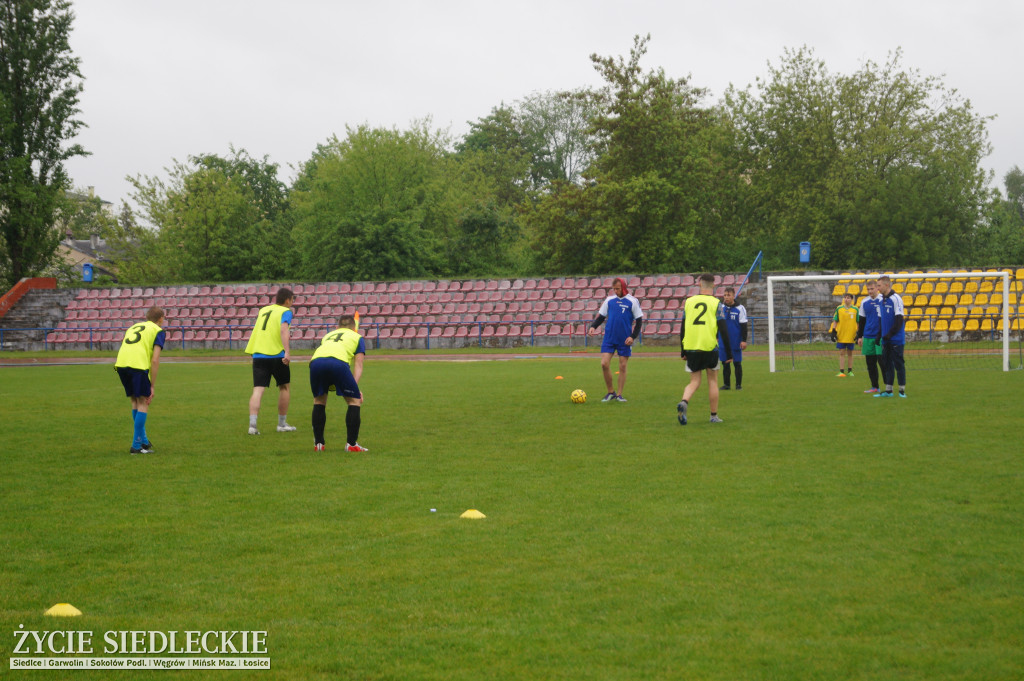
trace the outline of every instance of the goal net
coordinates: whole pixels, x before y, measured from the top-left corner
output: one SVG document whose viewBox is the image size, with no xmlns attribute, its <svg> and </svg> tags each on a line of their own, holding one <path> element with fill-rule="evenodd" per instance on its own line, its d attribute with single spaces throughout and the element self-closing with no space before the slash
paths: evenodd
<svg viewBox="0 0 1024 681">
<path fill-rule="evenodd" d="M 893 290 L 900 294 L 905 306 L 906 343 L 904 354 L 912 369 L 1020 369 L 1022 365 L 1022 280 L 1008 271 L 948 271 L 939 273 L 921 272 L 890 274 Z M 793 370 L 835 370 L 838 365 L 838 351 L 829 333 L 837 307 L 843 304 L 843 294 L 852 293 L 854 306 L 859 307 L 866 294 L 865 282 L 877 280 L 881 273 L 788 276 L 768 276 L 767 283 L 770 371 Z M 865 368 L 860 348 L 854 349 L 854 368 Z"/>
</svg>

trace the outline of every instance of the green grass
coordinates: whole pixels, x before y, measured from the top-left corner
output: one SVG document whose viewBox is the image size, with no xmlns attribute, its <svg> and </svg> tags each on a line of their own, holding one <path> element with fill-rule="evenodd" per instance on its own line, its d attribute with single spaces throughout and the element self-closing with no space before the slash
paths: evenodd
<svg viewBox="0 0 1024 681">
<path fill-rule="evenodd" d="M 291 418 L 298 433 L 273 433 L 271 394 L 264 401 L 259 439 L 244 435 L 251 373 L 245 364 L 164 364 L 148 427 L 158 454 L 129 457 L 129 406 L 110 366 L 0 368 L 0 512 L 3 522 L 0 538 L 0 678 L 22 676 L 8 667 L 14 631 L 52 629 L 129 630 L 267 630 L 272 670 L 236 678 L 283 679 L 1020 679 L 1024 673 L 1024 469 L 1021 452 L 1023 372 L 910 371 L 909 400 L 863 396 L 866 378 L 836 379 L 831 371 L 769 374 L 765 359 L 747 359 L 743 392 L 722 393 L 722 425 L 708 424 L 706 388 L 694 398 L 685 429 L 674 418 L 685 378 L 680 360 L 638 356 L 629 364 L 628 404 L 599 404 L 604 389 L 595 354 L 586 357 L 470 362 L 368 361 L 363 380 L 363 455 L 343 454 L 344 409 L 338 397 L 328 402 L 328 455 L 313 455 L 305 365 L 295 365 Z M 81 620 L 52 620 L 41 613 L 56 602 L 70 602 L 85 612 Z M 568 392 L 580 386 L 591 395 L 587 405 L 571 405 Z M 165 671 L 160 678 L 202 678 L 213 673 Z M 483 511 L 486 521 L 459 520 L 468 507 Z M 126 673 L 93 671 L 89 678 L 124 678 Z"/>
</svg>

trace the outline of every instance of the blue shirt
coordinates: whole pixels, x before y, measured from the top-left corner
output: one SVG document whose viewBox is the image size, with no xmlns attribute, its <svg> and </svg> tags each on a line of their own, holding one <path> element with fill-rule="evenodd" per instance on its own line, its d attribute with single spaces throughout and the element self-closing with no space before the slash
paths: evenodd
<svg viewBox="0 0 1024 681">
<path fill-rule="evenodd" d="M 729 306 L 722 303 L 722 310 L 724 310 L 724 325 L 719 324 L 719 353 L 722 360 L 727 359 L 724 346 L 721 342 L 722 334 L 728 332 L 729 345 L 732 352 L 734 361 L 742 361 L 736 359 L 740 356 L 741 325 L 748 322 L 745 308 L 741 303 Z"/>
<path fill-rule="evenodd" d="M 882 336 L 885 336 L 895 326 L 895 317 L 904 315 L 904 307 L 902 299 L 898 293 L 890 292 L 889 296 L 883 296 L 879 306 L 879 318 Z M 900 330 L 892 336 L 891 343 L 894 345 L 905 345 L 905 325 L 901 325 Z"/>
<path fill-rule="evenodd" d="M 621 344 L 632 335 L 633 320 L 644 317 L 639 302 L 634 296 L 628 295 L 621 297 L 612 295 L 605 299 L 600 308 L 599 314 L 606 317 L 604 341 L 615 344 Z"/>
<path fill-rule="evenodd" d="M 881 334 L 879 307 L 882 301 L 882 296 L 878 295 L 876 298 L 866 297 L 861 301 L 858 312 L 859 316 L 865 319 L 865 324 L 863 337 L 868 338 L 876 338 Z"/>
</svg>

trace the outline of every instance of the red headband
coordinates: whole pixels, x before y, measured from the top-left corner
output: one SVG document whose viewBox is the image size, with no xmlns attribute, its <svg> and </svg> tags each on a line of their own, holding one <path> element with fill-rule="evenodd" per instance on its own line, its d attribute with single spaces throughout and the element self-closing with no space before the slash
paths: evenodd
<svg viewBox="0 0 1024 681">
<path fill-rule="evenodd" d="M 625 281 L 621 278 L 614 278 L 613 286 L 615 281 L 616 282 L 620 283 L 622 296 L 628 295 L 628 289 Z"/>
</svg>

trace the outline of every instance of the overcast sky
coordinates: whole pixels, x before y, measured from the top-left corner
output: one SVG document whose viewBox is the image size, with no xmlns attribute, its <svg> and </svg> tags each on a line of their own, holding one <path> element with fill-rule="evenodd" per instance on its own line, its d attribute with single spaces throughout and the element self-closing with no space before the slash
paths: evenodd
<svg viewBox="0 0 1024 681">
<path fill-rule="evenodd" d="M 852 73 L 869 60 L 882 64 L 896 48 L 903 48 L 903 67 L 943 78 L 982 114 L 998 116 L 988 125 L 993 152 L 984 164 L 996 174 L 994 185 L 1002 188 L 1002 176 L 1015 165 L 1024 167 L 1024 97 L 1019 93 L 1024 63 L 1024 3 L 990 0 L 869 0 L 839 3 L 826 0 L 585 0 L 514 0 L 503 2 L 436 0 L 73 0 L 72 50 L 80 57 L 85 88 L 81 98 L 81 118 L 88 126 L 77 138 L 93 155 L 66 164 L 75 187 L 93 186 L 99 196 L 116 204 L 130 195 L 126 175 L 160 175 L 176 159 L 205 153 L 228 154 L 230 145 L 281 165 L 280 178 L 290 183 L 295 165 L 309 158 L 317 144 L 358 124 L 405 128 L 414 120 L 431 117 L 435 128 L 448 128 L 456 137 L 502 102 L 511 103 L 532 93 L 601 85 L 588 55 L 628 55 L 635 34 L 652 34 L 645 69 L 662 67 L 670 77 L 690 76 L 692 85 L 711 89 L 708 104 L 718 101 L 730 83 L 742 88 L 767 75 L 767 62 L 778 63 L 786 48 L 811 47 L 833 72 Z"/>
</svg>

